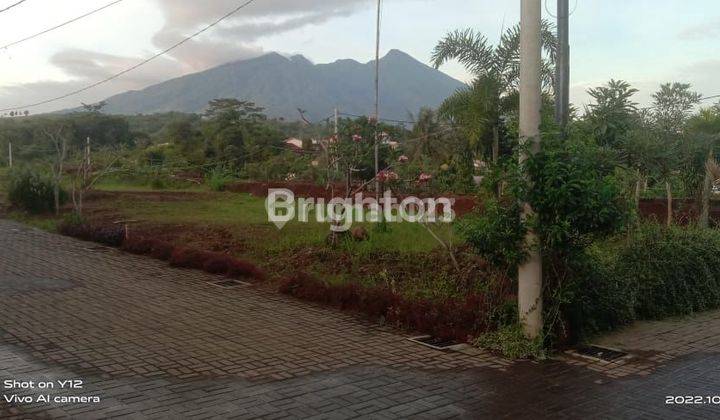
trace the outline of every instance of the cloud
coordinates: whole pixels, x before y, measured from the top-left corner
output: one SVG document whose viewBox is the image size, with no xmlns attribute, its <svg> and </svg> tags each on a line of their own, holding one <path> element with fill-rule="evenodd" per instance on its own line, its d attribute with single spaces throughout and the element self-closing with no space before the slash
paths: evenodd
<svg viewBox="0 0 720 420">
<path fill-rule="evenodd" d="M 260 44 L 263 38 L 301 29 L 310 25 L 319 25 L 336 18 L 349 16 L 360 10 L 374 7 L 373 0 L 258 0 L 206 33 L 185 43 L 168 54 L 124 75 L 110 83 L 102 85 L 80 95 L 34 109 L 39 112 L 78 106 L 80 101 L 87 102 L 97 101 L 121 92 L 140 89 L 156 83 L 186 74 L 205 70 L 228 62 L 256 57 L 266 52 Z M 45 81 L 0 87 L 0 107 L 31 103 L 66 94 L 116 74 L 144 60 L 148 56 L 128 57 L 77 49 L 65 49 L 52 56 L 50 63 L 65 73 L 69 81 Z M 239 5 L 239 0 L 155 0 L 164 18 L 163 27 L 150 39 L 156 51 L 166 49 L 232 10 Z"/>
<path fill-rule="evenodd" d="M 50 98 L 59 97 L 71 92 L 82 89 L 93 83 L 103 80 L 138 63 L 140 58 L 119 56 L 78 49 L 67 49 L 53 55 L 50 60 L 51 64 L 63 70 L 70 80 L 62 81 L 48 80 L 0 87 L 0 108 L 13 107 L 20 107 L 46 100 Z M 73 96 L 45 106 L 31 109 L 33 113 L 79 106 L 81 101 L 88 103 L 96 102 L 120 92 L 136 89 L 163 81 L 169 78 L 180 76 L 182 73 L 174 60 L 162 57 L 107 84 L 100 85 L 78 96 Z"/>
<path fill-rule="evenodd" d="M 119 56 L 78 49 L 67 49 L 53 55 L 50 60 L 51 64 L 61 69 L 71 78 L 77 80 L 89 80 L 98 81 L 109 77 L 135 65 L 140 61 L 138 57 Z M 161 57 L 123 76 L 120 82 L 129 86 L 144 85 L 161 81 L 166 76 L 174 77 L 182 74 L 173 60 Z"/>
<path fill-rule="evenodd" d="M 250 58 L 261 54 L 265 51 L 255 43 L 261 38 L 300 29 L 309 25 L 321 24 L 338 17 L 349 16 L 363 6 L 371 6 L 370 0 L 262 0 L 251 4 L 230 18 L 226 20 L 208 34 L 195 39 L 170 53 L 187 71 L 197 71 L 231 61 Z M 165 26 L 153 37 L 153 43 L 159 48 L 167 48 L 186 36 L 238 6 L 238 0 L 217 0 L 210 2 L 191 0 L 157 0 L 165 18 Z"/>
<path fill-rule="evenodd" d="M 690 41 L 713 39 L 720 37 L 720 18 L 719 18 L 712 21 L 697 25 L 688 26 L 679 33 L 678 36 L 681 40 Z"/>
</svg>

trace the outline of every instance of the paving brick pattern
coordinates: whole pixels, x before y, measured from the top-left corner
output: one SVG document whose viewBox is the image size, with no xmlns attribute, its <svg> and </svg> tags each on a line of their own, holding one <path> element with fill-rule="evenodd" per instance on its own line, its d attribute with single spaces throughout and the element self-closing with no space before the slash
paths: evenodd
<svg viewBox="0 0 720 420">
<path fill-rule="evenodd" d="M 516 418 L 699 417 L 720 415 L 720 405 L 665 406 L 664 395 L 720 395 L 720 358 L 712 344 L 699 342 L 687 352 L 678 352 L 646 372 L 620 379 L 562 360 L 540 363 L 512 363 L 480 351 L 439 352 L 408 342 L 402 334 L 352 316 L 287 298 L 269 291 L 250 287 L 225 290 L 207 284 L 218 278 L 198 272 L 168 268 L 164 263 L 27 228 L 12 222 L 0 221 L 0 380 L 84 380 L 83 390 L 49 390 L 48 395 L 98 395 L 102 400 L 97 404 L 0 402 L 0 417 L 31 418 L 344 418 L 400 418 L 507 417 Z M 37 395 L 38 391 L 2 391 L 6 394 Z M 717 318 L 704 327 L 718 330 Z"/>
</svg>

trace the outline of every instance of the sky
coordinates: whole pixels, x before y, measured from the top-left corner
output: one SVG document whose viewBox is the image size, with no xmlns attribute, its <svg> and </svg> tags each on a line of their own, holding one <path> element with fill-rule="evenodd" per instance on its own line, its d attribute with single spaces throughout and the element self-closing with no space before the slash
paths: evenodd
<svg viewBox="0 0 720 420">
<path fill-rule="evenodd" d="M 695 90 L 707 96 L 720 94 L 720 2 L 713 0 L 571 0 L 571 101 L 580 108 L 590 102 L 586 89 L 606 83 L 610 78 L 626 80 L 640 91 L 634 99 L 642 105 L 647 105 L 660 84 L 672 81 L 691 83 Z M 103 11 L 45 35 L 5 49 L 0 48 L 0 109 L 18 107 L 63 95 L 106 78 L 140 62 L 222 16 L 247 0 L 122 0 Z M 159 59 L 108 83 L 60 101 L 29 109 L 31 113 L 47 112 L 96 102 L 114 94 L 139 89 L 175 77 L 204 70 L 227 62 L 255 57 L 273 51 L 288 55 L 301 54 L 317 64 L 348 58 L 364 62 L 374 59 L 375 27 L 375 0 L 256 0 L 230 19 Z M 381 54 L 397 48 L 428 64 L 433 47 L 448 31 L 473 27 L 495 44 L 503 29 L 519 22 L 520 0 L 383 0 Z M 114 0 L 28 0 L 0 15 L 0 47 L 108 4 Z M 449 63 L 440 69 L 463 82 L 472 78 L 458 63 Z M 544 0 L 544 18 L 553 19 L 556 1 Z M 0 10 L 18 1 L 0 0 Z"/>
</svg>

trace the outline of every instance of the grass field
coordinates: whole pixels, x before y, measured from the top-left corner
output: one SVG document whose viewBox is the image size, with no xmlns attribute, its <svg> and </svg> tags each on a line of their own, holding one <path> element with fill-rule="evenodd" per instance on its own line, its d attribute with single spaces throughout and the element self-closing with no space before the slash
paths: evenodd
<svg viewBox="0 0 720 420">
<path fill-rule="evenodd" d="M 190 195 L 185 199 L 161 200 L 142 200 L 140 195 L 123 196 L 114 203 L 115 209 L 125 217 L 152 223 L 164 224 L 206 226 L 225 229 L 237 236 L 244 236 L 249 232 L 258 241 L 257 246 L 273 253 L 301 246 L 314 245 L 323 245 L 330 230 L 328 223 L 319 223 L 314 220 L 315 215 L 311 211 L 308 224 L 292 220 L 280 230 L 268 220 L 264 199 L 253 197 L 247 194 L 206 192 L 198 195 Z M 375 250 L 381 250 L 405 252 L 426 252 L 440 246 L 422 225 L 411 223 L 397 223 L 389 224 L 388 232 L 378 232 L 374 224 L 364 223 L 352 225 L 366 227 L 370 235 L 370 240 L 363 242 L 349 242 L 347 246 L 360 253 Z M 444 238 L 452 239 L 452 227 L 446 223 L 433 226 L 434 231 Z"/>
<path fill-rule="evenodd" d="M 331 231 L 329 222 L 316 222 L 314 212 L 310 212 L 307 224 L 293 219 L 281 229 L 269 222 L 264 199 L 243 193 L 209 191 L 208 186 L 193 186 L 183 189 L 154 189 L 148 186 L 111 180 L 96 185 L 97 192 L 86 198 L 83 217 L 92 224 L 110 226 L 121 220 L 133 220 L 131 230 L 135 235 L 167 241 L 174 245 L 228 254 L 254 263 L 265 270 L 271 278 L 279 280 L 298 271 L 308 272 L 330 283 L 358 282 L 362 284 L 386 284 L 410 294 L 426 296 L 462 294 L 460 286 L 467 283 L 455 279 L 456 275 L 447 254 L 424 226 L 414 223 L 389 223 L 386 231 L 380 231 L 373 223 L 354 223 L 352 227 L 363 226 L 370 235 L 367 241 L 356 241 L 351 238 L 344 239 L 335 247 L 328 246 L 326 240 Z M 73 209 L 68 203 L 63 210 L 63 215 L 56 217 L 52 214 L 30 215 L 20 211 L 9 211 L 6 216 L 43 230 L 54 231 Z M 457 245 L 460 239 L 454 237 L 452 224 L 432 224 L 433 232 L 445 240 Z M 482 278 L 482 274 L 470 273 L 474 280 Z M 0 172 L 0 189 L 4 188 L 1 179 L 5 172 Z"/>
</svg>

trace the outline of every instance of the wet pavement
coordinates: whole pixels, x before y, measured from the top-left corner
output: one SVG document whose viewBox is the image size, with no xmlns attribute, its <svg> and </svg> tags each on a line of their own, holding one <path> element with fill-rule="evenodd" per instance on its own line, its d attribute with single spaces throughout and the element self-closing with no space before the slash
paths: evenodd
<svg viewBox="0 0 720 420">
<path fill-rule="evenodd" d="M 10 221 L 0 221 L 0 380 L 34 381 L 34 389 L 3 389 L 3 397 L 22 399 L 9 402 L 0 399 L 0 417 L 31 418 L 410 418 L 717 418 L 720 414 L 720 313 L 704 314 L 697 318 L 644 325 L 603 338 L 603 343 L 634 350 L 631 358 L 610 365 L 564 354 L 548 362 L 511 362 L 474 349 L 457 352 L 439 352 L 407 341 L 405 335 L 347 314 L 290 299 L 265 290 L 249 287 L 226 290 L 208 284 L 219 279 L 199 272 L 172 269 L 162 263 L 27 228 Z M 668 397 L 684 404 L 665 404 Z M 54 388 L 38 389 L 40 382 Z M 44 394 L 50 402 L 36 400 Z"/>
</svg>

